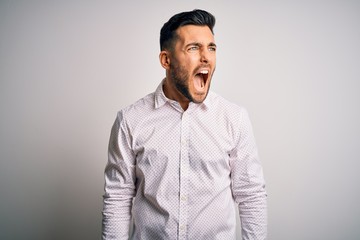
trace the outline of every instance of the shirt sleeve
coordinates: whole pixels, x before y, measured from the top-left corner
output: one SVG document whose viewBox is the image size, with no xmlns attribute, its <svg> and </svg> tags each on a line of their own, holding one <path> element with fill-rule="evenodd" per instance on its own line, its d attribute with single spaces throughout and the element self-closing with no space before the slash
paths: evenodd
<svg viewBox="0 0 360 240">
<path fill-rule="evenodd" d="M 136 191 L 135 182 L 136 178 L 135 173 L 135 156 L 131 148 L 129 131 L 124 120 L 123 113 L 119 112 L 111 130 L 108 152 L 108 161 L 105 170 L 105 193 L 103 197 L 103 205 L 102 236 L 102 240 L 119 239 L 129 239 L 129 231 L 131 219 L 131 215 L 132 201 Z"/>
<path fill-rule="evenodd" d="M 267 204 L 266 200 L 267 196 L 265 189 L 265 183 L 261 164 L 259 158 L 250 120 L 246 110 L 242 108 L 238 124 L 240 122 L 238 139 L 235 147 L 230 154 L 232 189 L 233 195 L 235 200 L 238 205 L 242 231 L 242 236 L 243 240 L 262 240 L 267 238 Z"/>
</svg>

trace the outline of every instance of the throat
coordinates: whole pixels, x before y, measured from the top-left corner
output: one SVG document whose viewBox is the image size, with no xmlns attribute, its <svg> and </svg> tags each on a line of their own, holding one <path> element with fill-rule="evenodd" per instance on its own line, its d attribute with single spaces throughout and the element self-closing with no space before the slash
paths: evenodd
<svg viewBox="0 0 360 240">
<path fill-rule="evenodd" d="M 194 86 L 197 91 L 202 91 L 204 90 L 206 81 L 205 80 L 205 76 L 202 75 L 204 74 L 197 74 L 196 76 L 195 74 L 194 81 Z"/>
</svg>

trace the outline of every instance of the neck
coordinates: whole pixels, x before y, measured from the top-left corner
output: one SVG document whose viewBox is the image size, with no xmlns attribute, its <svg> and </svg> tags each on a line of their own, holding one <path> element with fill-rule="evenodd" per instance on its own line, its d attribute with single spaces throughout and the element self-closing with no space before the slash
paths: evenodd
<svg viewBox="0 0 360 240">
<path fill-rule="evenodd" d="M 190 101 L 178 91 L 168 78 L 166 78 L 163 86 L 163 90 L 166 97 L 172 100 L 174 100 L 178 102 L 184 111 L 187 110 Z"/>
</svg>

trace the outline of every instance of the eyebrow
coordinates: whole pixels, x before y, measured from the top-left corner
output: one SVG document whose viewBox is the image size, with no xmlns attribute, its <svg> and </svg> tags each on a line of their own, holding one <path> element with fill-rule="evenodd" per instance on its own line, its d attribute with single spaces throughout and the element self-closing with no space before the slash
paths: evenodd
<svg viewBox="0 0 360 240">
<path fill-rule="evenodd" d="M 208 46 L 216 47 L 218 46 L 214 43 L 212 41 Z"/>
</svg>

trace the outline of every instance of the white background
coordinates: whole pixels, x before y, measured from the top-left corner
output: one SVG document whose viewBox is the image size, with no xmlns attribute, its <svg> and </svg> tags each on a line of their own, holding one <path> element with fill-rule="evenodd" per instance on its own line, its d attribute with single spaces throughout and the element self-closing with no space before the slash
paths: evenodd
<svg viewBox="0 0 360 240">
<path fill-rule="evenodd" d="M 269 215 L 269 239 L 284 240 L 341 239 L 354 240 L 360 238 L 360 173 L 360 106 L 360 45 L 360 1 L 204 1 L 34 1 L 1 1 L 0 5 L 0 239 L 99 239 L 101 232 L 101 217 L 103 186 L 103 173 L 107 158 L 107 147 L 110 130 L 117 111 L 156 89 L 165 74 L 158 61 L 160 28 L 173 14 L 198 8 L 208 10 L 216 16 L 215 36 L 218 47 L 217 69 L 212 84 L 212 90 L 248 109 L 253 124 L 267 183 Z"/>
</svg>

